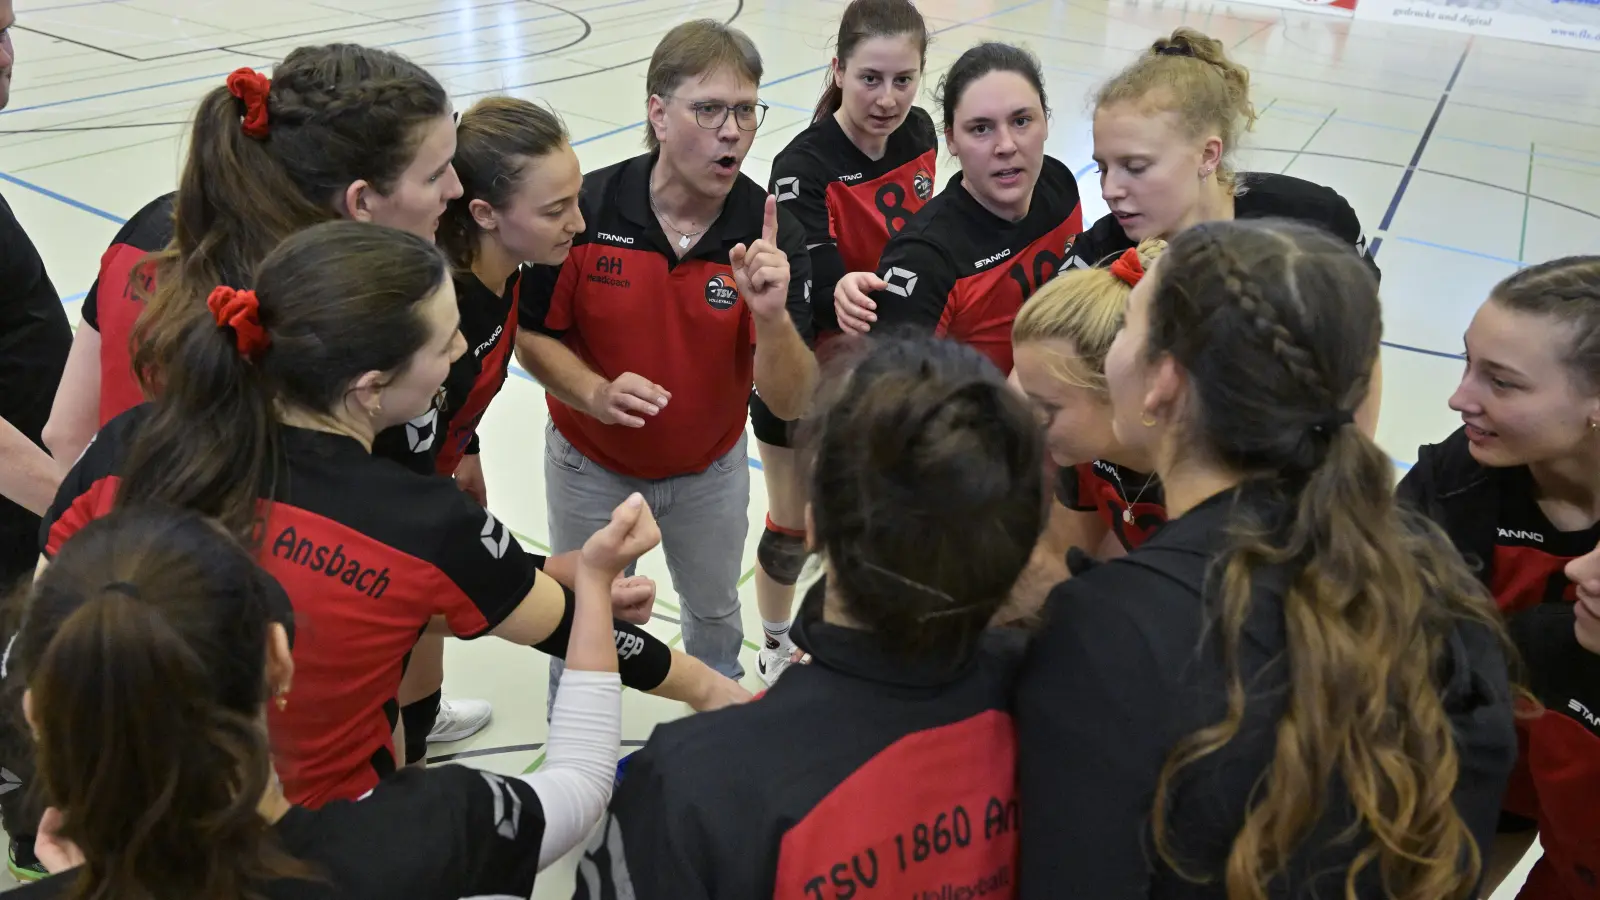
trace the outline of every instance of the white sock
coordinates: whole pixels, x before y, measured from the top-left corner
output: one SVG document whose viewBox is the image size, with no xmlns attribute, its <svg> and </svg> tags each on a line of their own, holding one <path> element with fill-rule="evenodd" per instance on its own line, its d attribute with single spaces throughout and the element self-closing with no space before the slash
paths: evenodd
<svg viewBox="0 0 1600 900">
<path fill-rule="evenodd" d="M 763 620 L 762 625 L 766 636 L 768 648 L 773 649 L 788 650 L 794 648 L 789 633 L 792 623 L 792 619 L 781 622 L 772 622 Z"/>
</svg>

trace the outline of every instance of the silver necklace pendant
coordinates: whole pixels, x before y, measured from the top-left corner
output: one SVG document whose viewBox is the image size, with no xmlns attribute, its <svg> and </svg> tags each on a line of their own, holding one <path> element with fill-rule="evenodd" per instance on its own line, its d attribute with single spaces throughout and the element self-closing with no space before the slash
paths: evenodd
<svg viewBox="0 0 1600 900">
<path fill-rule="evenodd" d="M 1124 522 L 1130 524 L 1134 521 L 1134 516 L 1131 507 L 1123 509 L 1122 516 Z"/>
<path fill-rule="evenodd" d="M 680 249 L 686 249 L 690 246 L 691 238 L 689 235 L 685 234 L 680 237 L 679 245 Z"/>
</svg>

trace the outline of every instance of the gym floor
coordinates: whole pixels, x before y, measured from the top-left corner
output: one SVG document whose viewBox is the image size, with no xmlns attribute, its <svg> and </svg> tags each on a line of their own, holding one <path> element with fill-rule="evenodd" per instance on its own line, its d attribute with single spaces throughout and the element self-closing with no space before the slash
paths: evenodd
<svg viewBox="0 0 1600 900">
<path fill-rule="evenodd" d="M 1402 469 L 1414 460 L 1417 444 L 1442 439 L 1459 423 L 1445 404 L 1459 377 L 1462 332 L 1491 285 L 1524 264 L 1600 248 L 1600 54 L 1232 3 L 1119 0 L 920 0 L 935 35 L 922 102 L 930 108 L 936 78 L 968 45 L 985 39 L 1021 43 L 1043 58 L 1055 113 L 1048 151 L 1079 173 L 1087 222 L 1105 212 L 1093 175 L 1088 108 L 1091 89 L 1160 35 L 1184 23 L 1221 38 L 1252 71 L 1254 99 L 1262 117 L 1242 153 L 1242 169 L 1286 172 L 1337 188 L 1357 209 L 1386 277 L 1385 406 L 1379 439 Z M 546 102 L 564 116 L 586 170 L 640 153 L 646 64 L 657 38 L 684 18 L 713 17 L 737 24 L 762 47 L 768 79 L 761 96 L 772 108 L 744 171 L 764 184 L 772 158 L 806 122 L 823 81 L 842 0 L 272 0 L 17 0 L 15 75 L 9 108 L 0 115 L 0 188 L 37 244 L 73 319 L 105 248 L 123 219 L 176 184 L 187 121 L 196 100 L 238 65 L 265 68 L 301 44 L 347 41 L 393 48 L 431 69 L 464 108 L 484 95 L 507 93 Z M 544 657 L 494 640 L 448 647 L 447 692 L 494 702 L 495 724 L 469 741 L 434 748 L 435 757 L 517 774 L 541 763 L 547 674 Z M 541 454 L 546 410 L 540 388 L 518 370 L 484 421 L 484 460 L 492 507 L 528 543 L 538 547 L 546 534 Z M 685 713 L 679 705 L 631 692 L 624 698 L 624 751 L 643 743 L 656 723 Z M 676 598 L 658 550 L 641 567 L 663 585 L 653 631 L 678 642 Z M 570 896 L 570 859 L 542 880 L 537 898 Z M 746 634 L 760 635 L 752 587 L 744 585 Z M 749 521 L 759 524 L 766 508 L 761 479 L 755 478 Z M 757 527 L 741 552 L 752 567 Z M 754 643 L 747 642 L 746 669 L 754 673 Z M 955 161 L 942 157 L 941 188 Z"/>
</svg>

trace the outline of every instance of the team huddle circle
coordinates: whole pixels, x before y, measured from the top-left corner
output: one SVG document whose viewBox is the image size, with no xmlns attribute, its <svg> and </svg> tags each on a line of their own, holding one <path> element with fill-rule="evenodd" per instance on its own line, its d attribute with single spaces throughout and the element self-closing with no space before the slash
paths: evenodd
<svg viewBox="0 0 1600 900">
<path fill-rule="evenodd" d="M 1017 42 L 975 42 L 935 79 L 927 72 L 934 23 L 909 0 L 849 0 L 814 108 L 777 149 L 762 51 L 739 27 L 708 18 L 675 23 L 652 49 L 641 90 L 643 153 L 586 170 L 560 115 L 533 100 L 491 94 L 459 108 L 429 67 L 389 49 L 329 42 L 214 79 L 193 111 L 177 188 L 144 204 L 106 248 L 75 331 L 18 218 L 0 202 L 8 267 L 41 364 L 29 410 L 0 423 L 18 435 L 0 547 L 12 610 L 0 635 L 0 812 L 20 897 L 524 898 L 557 860 L 575 858 L 574 898 L 1398 898 L 1488 898 L 1526 858 L 1523 900 L 1600 898 L 1600 255 L 1523 265 L 1480 300 L 1450 405 L 1462 426 L 1424 446 L 1403 476 L 1375 439 L 1383 413 L 1383 272 L 1339 186 L 1242 168 L 1237 151 L 1259 114 L 1249 72 L 1216 37 L 1184 25 L 1157 39 L 1094 90 L 1087 116 L 1105 216 L 1085 221 L 1078 177 L 1046 148 L 1076 100 L 1051 91 L 1041 59 Z M 428 750 L 482 733 L 495 708 L 443 690 L 479 637 L 534 648 L 549 674 L 538 760 L 522 775 L 498 774 Z M 493 512 L 515 489 L 482 462 L 514 376 L 543 392 L 542 459 L 521 449 L 516 472 L 545 491 L 547 548 Z M 681 704 L 642 741 L 624 739 L 625 687 Z M 765 185 L 745 172 L 757 141 L 774 154 Z M 0 47 L 10 60 L 11 0 L 0 0 Z M 746 638 L 744 600 L 753 595 L 762 629 Z M 670 583 L 639 569 L 659 547 Z M 767 504 L 752 534 L 752 478 Z"/>
</svg>

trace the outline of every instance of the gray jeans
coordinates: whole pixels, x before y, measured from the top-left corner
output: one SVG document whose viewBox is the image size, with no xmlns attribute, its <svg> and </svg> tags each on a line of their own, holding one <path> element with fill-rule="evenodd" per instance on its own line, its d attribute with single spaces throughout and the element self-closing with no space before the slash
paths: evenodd
<svg viewBox="0 0 1600 900">
<path fill-rule="evenodd" d="M 750 486 L 746 436 L 742 435 L 734 447 L 701 472 L 655 480 L 628 477 L 611 472 L 578 451 L 553 425 L 546 425 L 545 477 L 551 546 L 553 554 L 576 550 L 610 520 L 613 509 L 635 491 L 643 495 L 658 522 L 672 583 L 680 599 L 683 650 L 724 674 L 739 680 L 744 675 L 739 656 L 744 638 L 737 585 L 747 533 Z M 564 664 L 552 659 L 550 686 L 552 700 Z"/>
</svg>

